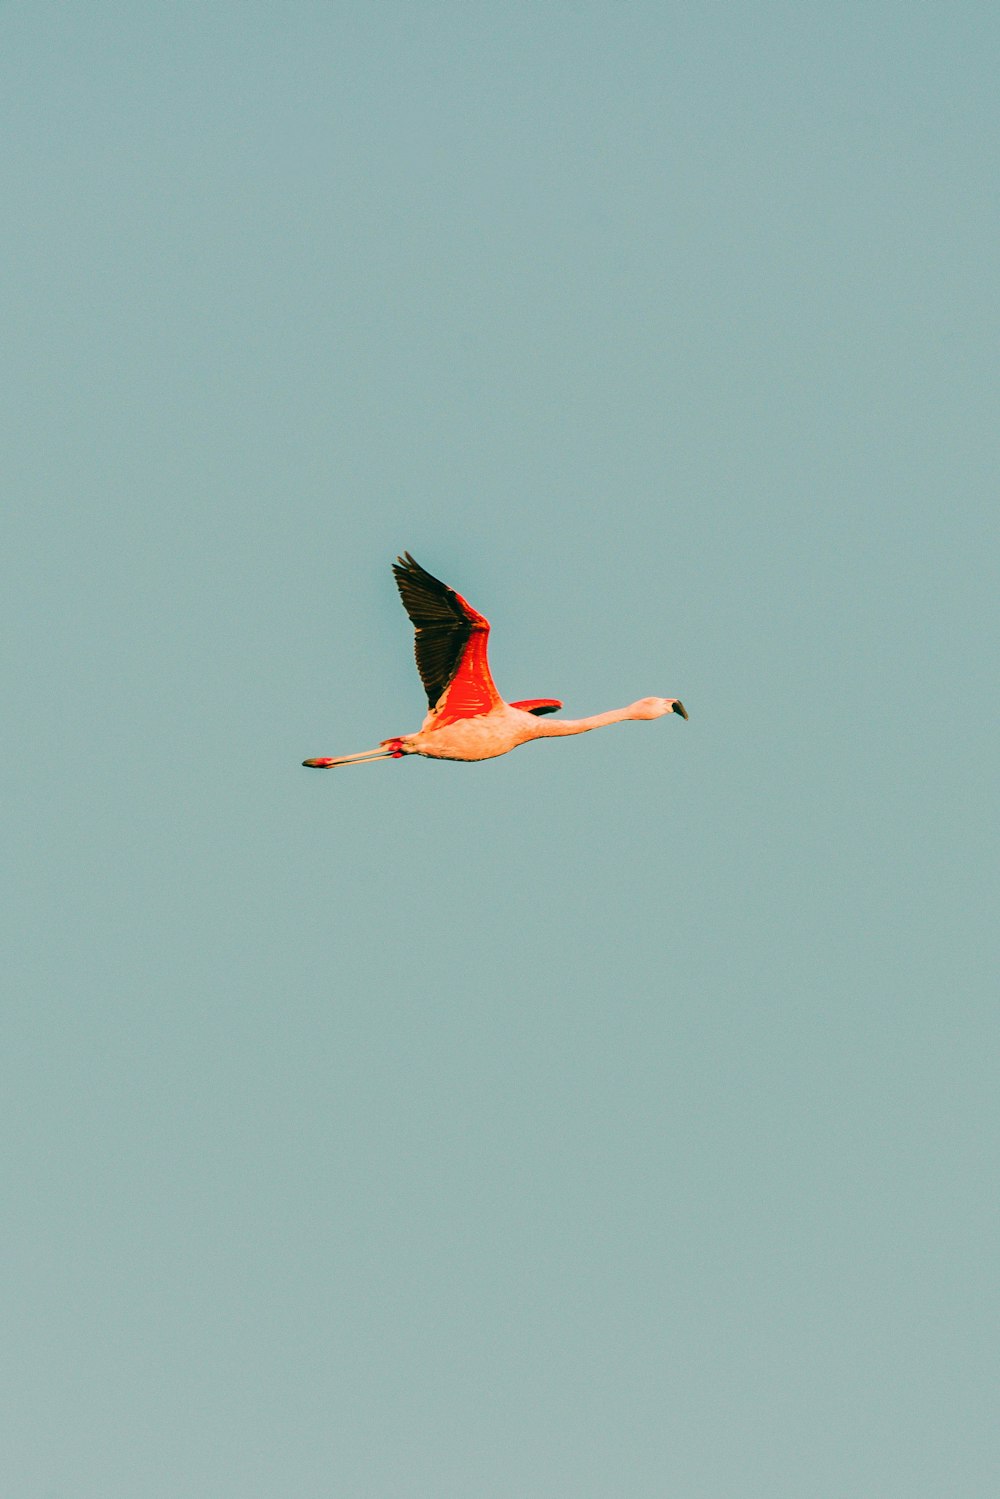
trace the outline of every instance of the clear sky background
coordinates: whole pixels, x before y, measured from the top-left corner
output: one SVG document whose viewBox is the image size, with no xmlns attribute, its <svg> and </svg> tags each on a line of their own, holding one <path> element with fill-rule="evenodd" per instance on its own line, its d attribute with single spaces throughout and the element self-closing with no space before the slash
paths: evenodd
<svg viewBox="0 0 1000 1499">
<path fill-rule="evenodd" d="M 0 8 L 4 319 L 6 934 L 1 1063 L 4 1494 L 28 1499 L 991 1499 L 997 1490 L 998 1130 L 992 812 L 997 683 L 989 663 L 998 462 L 998 10 L 987 3 L 294 3 L 22 4 Z M 405 547 L 493 620 L 492 666 L 505 696 L 559 696 L 577 717 L 652 694 L 682 697 L 691 714 L 536 746 L 478 767 L 407 760 L 321 775 L 300 769 L 303 756 L 352 752 L 419 726 L 425 705 L 389 563 Z"/>
</svg>

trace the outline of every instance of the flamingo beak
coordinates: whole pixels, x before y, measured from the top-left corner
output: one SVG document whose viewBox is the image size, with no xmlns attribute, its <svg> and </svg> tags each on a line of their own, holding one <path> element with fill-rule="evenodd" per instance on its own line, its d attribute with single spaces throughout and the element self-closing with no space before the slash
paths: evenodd
<svg viewBox="0 0 1000 1499">
<path fill-rule="evenodd" d="M 679 714 L 683 719 L 688 720 L 689 715 L 683 705 L 679 700 L 674 702 L 673 711 L 675 714 Z"/>
</svg>

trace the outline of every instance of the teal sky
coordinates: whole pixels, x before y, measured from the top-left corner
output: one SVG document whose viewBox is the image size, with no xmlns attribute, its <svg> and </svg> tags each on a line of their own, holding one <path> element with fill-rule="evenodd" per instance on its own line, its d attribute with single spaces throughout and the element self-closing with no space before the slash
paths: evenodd
<svg viewBox="0 0 1000 1499">
<path fill-rule="evenodd" d="M 1000 15 L 991 4 L 372 3 L 24 4 L 0 7 L 5 287 L 6 924 L 0 1070 L 5 1493 L 33 1499 L 986 1499 L 997 1493 L 997 1213 L 995 667 Z M 409 760 L 320 775 L 299 768 L 305 755 L 348 753 L 418 727 L 425 705 L 389 563 L 404 547 L 491 618 L 493 670 L 506 697 L 557 696 L 579 717 L 651 694 L 682 697 L 692 715 L 530 746 L 479 767 Z"/>
</svg>

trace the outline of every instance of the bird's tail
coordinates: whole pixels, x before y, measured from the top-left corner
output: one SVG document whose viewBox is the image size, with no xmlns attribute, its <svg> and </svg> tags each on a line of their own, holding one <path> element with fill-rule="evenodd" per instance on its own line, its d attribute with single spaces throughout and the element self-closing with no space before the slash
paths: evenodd
<svg viewBox="0 0 1000 1499">
<path fill-rule="evenodd" d="M 394 752 L 391 748 L 382 747 L 344 757 L 307 759 L 302 762 L 303 766 L 313 768 L 329 768 L 343 765 L 364 763 L 370 761 L 394 757 Z"/>
</svg>

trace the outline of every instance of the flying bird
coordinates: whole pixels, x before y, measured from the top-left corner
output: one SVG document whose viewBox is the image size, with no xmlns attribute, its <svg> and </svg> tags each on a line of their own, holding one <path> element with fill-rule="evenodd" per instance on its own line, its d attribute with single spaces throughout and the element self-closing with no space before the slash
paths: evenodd
<svg viewBox="0 0 1000 1499">
<path fill-rule="evenodd" d="M 416 754 L 435 759 L 478 761 L 496 757 L 532 740 L 573 735 L 626 720 L 655 719 L 674 712 L 687 720 L 685 706 L 677 699 L 647 696 L 625 707 L 582 719 L 548 721 L 546 717 L 564 706 L 556 699 L 531 699 L 507 703 L 499 696 L 486 658 L 490 624 L 462 596 L 427 572 L 406 552 L 392 566 L 403 604 L 414 626 L 416 664 L 428 697 L 429 711 L 419 732 L 383 740 L 378 748 L 347 756 L 304 760 L 304 767 L 324 768 Z"/>
</svg>

